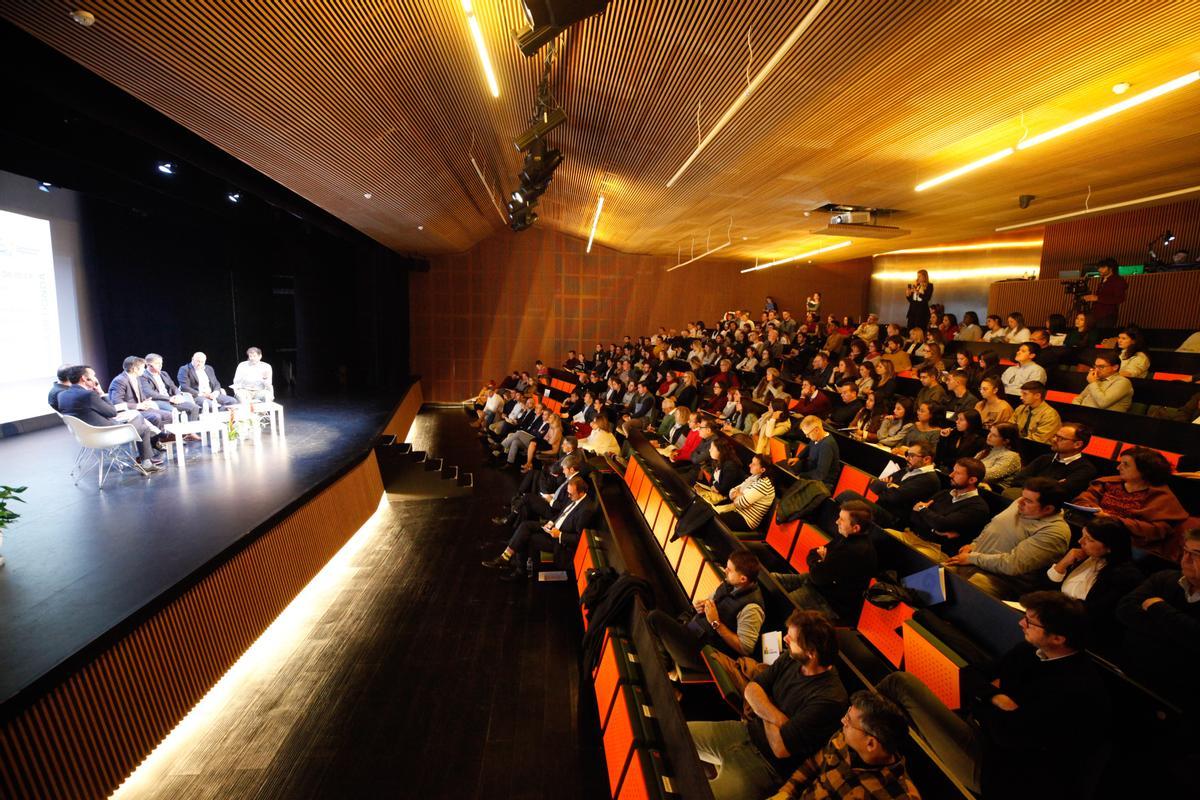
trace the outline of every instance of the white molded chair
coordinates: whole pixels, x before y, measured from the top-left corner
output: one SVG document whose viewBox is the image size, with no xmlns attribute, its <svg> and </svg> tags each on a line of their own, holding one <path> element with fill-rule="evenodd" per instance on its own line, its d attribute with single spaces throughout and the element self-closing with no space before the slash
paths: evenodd
<svg viewBox="0 0 1200 800">
<path fill-rule="evenodd" d="M 91 425 L 75 417 L 63 415 L 62 419 L 74 436 L 84 451 L 88 451 L 96 457 L 98 464 L 98 486 L 102 489 L 105 478 L 115 464 L 118 468 L 134 467 L 134 463 L 130 460 L 128 446 L 141 442 L 141 437 L 133 425 L 127 424 L 100 427 Z M 76 486 L 89 465 L 86 458 L 77 458 L 74 477 Z"/>
</svg>

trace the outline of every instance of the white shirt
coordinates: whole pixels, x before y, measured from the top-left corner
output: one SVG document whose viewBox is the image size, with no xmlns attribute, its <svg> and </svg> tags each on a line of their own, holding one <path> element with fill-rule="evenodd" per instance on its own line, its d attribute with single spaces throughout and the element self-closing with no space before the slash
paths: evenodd
<svg viewBox="0 0 1200 800">
<path fill-rule="evenodd" d="M 271 366 L 265 362 L 260 361 L 256 364 L 247 360 L 240 363 L 236 370 L 233 382 L 233 387 L 251 389 L 271 389 L 273 375 Z"/>
<path fill-rule="evenodd" d="M 211 393 L 212 388 L 207 375 L 207 371 L 206 367 L 202 367 L 194 368 L 197 376 L 197 384 L 199 392 L 206 394 Z"/>
<path fill-rule="evenodd" d="M 1047 575 L 1051 581 L 1062 584 L 1061 589 L 1062 593 L 1075 599 L 1084 600 L 1092 588 L 1105 564 L 1102 559 L 1088 557 L 1071 571 L 1065 574 L 1058 571 L 1053 564 L 1047 569 Z"/>
<path fill-rule="evenodd" d="M 167 395 L 169 394 L 161 375 L 161 372 L 149 372 L 150 376 L 159 394 Z"/>
<path fill-rule="evenodd" d="M 554 529 L 560 529 L 565 520 L 575 508 L 581 500 L 574 500 L 564 510 L 558 518 L 554 521 L 553 526 Z"/>
</svg>

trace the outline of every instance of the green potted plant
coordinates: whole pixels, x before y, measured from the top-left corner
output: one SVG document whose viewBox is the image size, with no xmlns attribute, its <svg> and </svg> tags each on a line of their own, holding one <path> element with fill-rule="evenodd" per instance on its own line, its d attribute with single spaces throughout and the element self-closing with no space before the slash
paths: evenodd
<svg viewBox="0 0 1200 800">
<path fill-rule="evenodd" d="M 27 487 L 12 487 L 0 485 L 0 547 L 2 547 L 4 529 L 12 524 L 20 515 L 8 508 L 8 500 L 14 500 L 20 502 L 25 502 L 18 495 L 24 492 Z M 0 566 L 4 565 L 4 558 L 0 555 Z"/>
</svg>

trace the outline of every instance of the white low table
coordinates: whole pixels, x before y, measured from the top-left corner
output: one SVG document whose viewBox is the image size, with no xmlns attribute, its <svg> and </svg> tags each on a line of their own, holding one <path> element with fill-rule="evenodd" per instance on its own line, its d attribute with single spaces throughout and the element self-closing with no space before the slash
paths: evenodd
<svg viewBox="0 0 1200 800">
<path fill-rule="evenodd" d="M 180 467 L 185 467 L 184 436 L 194 434 L 203 437 L 207 437 L 208 443 L 214 452 L 219 452 L 221 448 L 221 440 L 225 433 L 225 424 L 214 415 L 203 415 L 196 421 L 182 421 L 169 423 L 164 426 L 164 431 L 173 435 L 177 461 Z"/>
</svg>

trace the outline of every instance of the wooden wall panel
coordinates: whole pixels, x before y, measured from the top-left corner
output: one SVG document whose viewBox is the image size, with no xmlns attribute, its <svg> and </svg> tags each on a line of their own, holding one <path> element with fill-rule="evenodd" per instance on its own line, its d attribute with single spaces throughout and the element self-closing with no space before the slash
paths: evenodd
<svg viewBox="0 0 1200 800">
<path fill-rule="evenodd" d="M 1200 330 L 1200 304 L 1195 301 L 1200 295 L 1200 270 L 1160 273 L 1128 277 L 1129 287 L 1126 301 L 1120 306 L 1119 324 L 1136 324 L 1148 328 Z M 1071 306 L 1058 278 L 1029 281 L 1007 281 L 994 284 L 991 289 L 988 304 L 989 312 L 1003 316 L 1014 311 L 1022 311 L 1030 327 L 1042 325 L 1050 313 L 1067 314 Z M 1092 279 L 1093 289 L 1099 279 Z"/>
<path fill-rule="evenodd" d="M 362 462 L 58 685 L 0 727 L 0 796 L 7 798 L 95 798 L 109 795 L 221 677 L 333 555 L 377 510 L 383 487 L 373 451 Z"/>
<path fill-rule="evenodd" d="M 1111 256 L 1123 265 L 1144 263 L 1148 258 L 1148 243 L 1169 230 L 1177 236 L 1177 241 L 1169 248 L 1157 248 L 1156 252 L 1163 259 L 1180 249 L 1188 249 L 1195 260 L 1200 258 L 1200 198 L 1180 202 L 1126 211 L 1050 225 L 1045 229 L 1040 276 L 1044 278 L 1057 278 L 1061 270 L 1080 269 L 1082 265 Z"/>
<path fill-rule="evenodd" d="M 410 298 L 414 373 L 420 374 L 429 400 L 450 401 L 473 396 L 486 378 L 501 378 L 514 367 L 529 369 L 537 358 L 559 363 L 569 348 L 592 350 L 596 342 L 655 332 L 659 326 L 680 329 L 688 320 L 716 321 L 724 311 L 737 308 L 760 310 L 768 293 L 785 308 L 801 311 L 808 292 L 822 291 L 825 311 L 860 315 L 865 310 L 871 263 L 867 258 L 835 263 L 784 265 L 744 275 L 739 272 L 753 264 L 739 261 L 706 259 L 667 273 L 676 260 L 657 256 L 625 254 L 596 244 L 588 255 L 585 241 L 538 227 L 517 235 L 504 231 L 464 253 L 433 258 L 429 272 L 412 274 Z"/>
<path fill-rule="evenodd" d="M 423 402 L 423 397 L 420 381 L 412 385 L 384 429 L 384 435 L 395 435 L 400 442 L 404 440 L 416 416 L 419 412 Z"/>
</svg>

